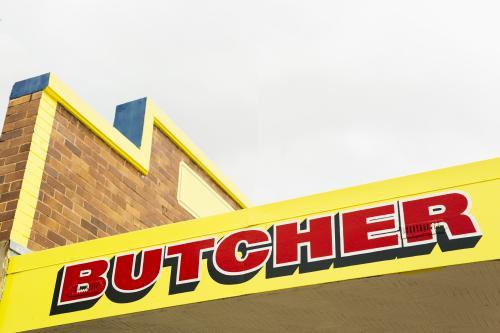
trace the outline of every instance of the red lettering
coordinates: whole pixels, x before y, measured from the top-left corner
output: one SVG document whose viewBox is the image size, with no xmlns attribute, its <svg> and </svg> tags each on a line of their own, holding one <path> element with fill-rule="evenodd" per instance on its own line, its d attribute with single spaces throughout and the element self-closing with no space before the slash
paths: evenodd
<svg viewBox="0 0 500 333">
<path fill-rule="evenodd" d="M 227 275 L 231 275 L 244 274 L 255 271 L 261 268 L 270 256 L 270 245 L 271 239 L 269 235 L 266 231 L 254 229 L 249 229 L 235 232 L 223 238 L 218 245 L 214 255 L 214 261 L 215 265 L 219 271 Z M 244 248 L 245 255 L 239 259 L 238 250 L 241 244 L 244 244 Z M 252 247 L 269 244 L 268 246 L 256 249 L 248 249 Z"/>
<path fill-rule="evenodd" d="M 300 264 L 299 251 L 301 246 L 307 246 L 308 250 L 308 262 L 334 258 L 333 226 L 331 216 L 322 217 L 309 219 L 305 221 L 306 226 L 306 230 L 299 230 L 300 222 L 294 222 L 275 225 L 274 230 L 274 264 L 276 267 L 296 264 Z"/>
<path fill-rule="evenodd" d="M 179 284 L 199 281 L 200 277 L 201 266 L 202 252 L 212 250 L 215 244 L 215 238 L 207 238 L 190 242 L 171 245 L 167 247 L 167 257 L 178 257 L 177 280 Z"/>
<path fill-rule="evenodd" d="M 481 234 L 479 229 L 472 217 L 467 214 L 469 203 L 467 197 L 460 193 L 449 193 L 430 197 L 417 199 L 401 202 L 401 208 L 403 212 L 402 224 L 404 244 L 409 246 L 428 243 L 436 242 L 436 226 L 441 225 L 443 226 L 449 239 L 453 239 L 476 236 Z"/>
<path fill-rule="evenodd" d="M 348 256 L 384 250 L 394 248 L 398 248 L 402 245 L 398 227 L 395 216 L 395 204 L 390 204 L 377 207 L 364 209 L 341 213 L 341 219 L 340 224 L 341 248 L 343 256 Z"/>
<path fill-rule="evenodd" d="M 145 289 L 155 283 L 160 273 L 160 271 L 163 265 L 163 246 L 162 248 L 158 248 L 141 251 L 141 260 L 139 272 L 136 277 L 134 273 L 138 255 L 132 253 L 116 256 L 114 266 L 112 283 L 114 288 L 118 291 L 128 293 L 139 291 Z"/>
<path fill-rule="evenodd" d="M 65 266 L 63 273 L 58 304 L 59 305 L 95 299 L 101 297 L 104 293 L 107 287 L 107 279 L 105 276 L 109 268 L 109 264 L 107 260 L 101 259 L 84 263 L 79 263 Z"/>
</svg>

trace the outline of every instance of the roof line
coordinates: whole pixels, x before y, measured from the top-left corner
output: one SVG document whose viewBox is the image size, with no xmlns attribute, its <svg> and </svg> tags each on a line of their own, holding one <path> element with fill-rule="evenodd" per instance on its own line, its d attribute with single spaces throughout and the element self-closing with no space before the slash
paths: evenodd
<svg viewBox="0 0 500 333">
<path fill-rule="evenodd" d="M 208 158 L 149 98 L 145 98 L 119 105 L 116 110 L 114 127 L 52 73 L 48 73 L 21 81 L 14 84 L 11 94 L 11 99 L 41 91 L 46 92 L 115 151 L 145 175 L 149 172 L 153 131 L 154 125 L 168 137 L 189 157 L 219 186 L 239 205 L 243 208 L 252 206 L 249 201 L 236 187 Z M 137 119 L 141 121 L 126 121 L 131 119 Z"/>
</svg>

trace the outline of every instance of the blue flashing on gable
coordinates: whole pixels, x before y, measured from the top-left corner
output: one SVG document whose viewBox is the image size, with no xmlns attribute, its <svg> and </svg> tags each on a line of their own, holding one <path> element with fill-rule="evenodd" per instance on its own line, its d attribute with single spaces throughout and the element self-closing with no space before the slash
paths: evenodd
<svg viewBox="0 0 500 333">
<path fill-rule="evenodd" d="M 47 87 L 49 83 L 50 73 L 47 73 L 42 75 L 24 80 L 17 82 L 14 85 L 11 92 L 10 99 L 13 99 L 30 94 L 41 91 Z"/>
<path fill-rule="evenodd" d="M 142 137 L 144 124 L 144 120 L 146 108 L 146 98 L 142 98 L 137 100 L 122 104 L 117 106 L 113 126 L 116 128 L 138 147 L 140 148 L 142 141 Z"/>
</svg>

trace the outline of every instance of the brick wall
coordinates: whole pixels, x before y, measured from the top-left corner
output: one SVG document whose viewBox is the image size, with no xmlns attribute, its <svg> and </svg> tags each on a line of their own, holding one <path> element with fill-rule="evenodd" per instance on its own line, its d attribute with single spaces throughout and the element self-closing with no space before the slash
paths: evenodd
<svg viewBox="0 0 500 333">
<path fill-rule="evenodd" d="M 34 128 L 35 121 L 39 104 L 41 93 L 36 93 L 31 95 L 27 95 L 11 101 L 10 100 L 0 141 L 0 241 L 5 241 L 9 239 L 22 181 Z"/>
<path fill-rule="evenodd" d="M 165 224 L 177 222 L 194 218 L 177 201 L 177 191 L 179 164 L 183 160 L 213 189 L 234 208 L 239 209 L 238 205 L 165 135 L 156 128 L 154 130 L 149 174 L 145 176 L 115 152 L 59 104 L 53 126 L 28 248 L 32 250 L 39 250 L 72 243 Z M 11 101 L 7 114 L 0 149 L 0 183 L 2 187 L 0 202 L 1 237 L 8 238 L 29 148 L 36 114 L 38 93 Z"/>
</svg>

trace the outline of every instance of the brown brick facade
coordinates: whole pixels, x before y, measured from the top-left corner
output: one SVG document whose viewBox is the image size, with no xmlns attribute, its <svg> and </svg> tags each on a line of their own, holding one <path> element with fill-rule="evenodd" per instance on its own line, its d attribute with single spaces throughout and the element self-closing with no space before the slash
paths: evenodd
<svg viewBox="0 0 500 333">
<path fill-rule="evenodd" d="M 29 151 L 39 104 L 41 93 L 33 93 L 10 101 L 6 115 L 2 135 L 0 139 L 0 241 L 5 241 L 9 239 L 10 233 L 13 223 L 16 208 Z"/>
<path fill-rule="evenodd" d="M 184 161 L 213 189 L 235 209 L 239 209 L 238 205 L 180 149 L 158 129 L 154 128 L 149 174 L 145 176 L 114 151 L 59 104 L 54 121 L 28 248 L 32 250 L 39 250 L 140 229 L 186 220 L 194 218 L 177 201 L 179 162 Z M 38 105 L 36 99 L 39 93 L 12 100 L 7 113 L 0 149 L 0 182 L 1 186 L 0 207 L 0 236 L 8 240 L 8 233 L 11 227 L 28 152 Z"/>
</svg>

